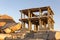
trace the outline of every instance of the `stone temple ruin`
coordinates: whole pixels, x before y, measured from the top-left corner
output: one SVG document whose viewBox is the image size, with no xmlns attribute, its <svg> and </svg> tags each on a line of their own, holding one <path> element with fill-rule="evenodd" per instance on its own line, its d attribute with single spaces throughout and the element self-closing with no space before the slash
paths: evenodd
<svg viewBox="0 0 60 40">
<path fill-rule="evenodd" d="M 11 17 L 7 15 L 0 15 L 0 33 L 8 33 L 13 32 L 17 30 L 17 27 L 15 26 L 18 26 L 18 30 L 19 29 L 21 25 L 20 24 L 15 22 L 12 17 Z M 13 28 L 13 26 L 14 26 L 14 27 Z"/>
<path fill-rule="evenodd" d="M 20 21 L 22 22 L 24 28 L 26 26 L 25 23 L 29 24 L 28 25 L 28 29 L 31 30 L 32 29 L 32 25 L 34 25 L 34 31 L 45 30 L 54 30 L 54 22 L 53 17 L 54 13 L 52 11 L 50 7 L 43 7 L 39 8 L 34 8 L 30 9 L 20 10 L 21 12 L 21 17 Z M 27 19 L 26 17 L 27 15 Z M 39 25 L 39 29 L 38 27 Z M 44 14 L 44 12 L 45 12 L 45 13 Z"/>
<path fill-rule="evenodd" d="M 10 35 L 4 37 L 4 40 L 60 40 L 60 35 L 59 37 L 60 33 L 59 31 L 55 31 L 54 28 L 54 22 L 55 24 L 53 17 L 54 14 L 50 7 L 51 6 L 47 6 L 47 7 L 34 8 L 28 9 L 20 10 L 21 14 L 20 16 L 22 17 L 18 20 L 22 22 L 20 23 L 16 23 L 10 16 L 7 20 L 7 18 L 4 19 L 4 18 L 0 16 L 0 33 L 5 34 L 5 35 L 8 34 Z M 6 15 L 2 15 L 5 16 L 6 18 Z M 3 19 L 2 20 L 2 18 L 3 18 Z M 26 27 L 27 27 L 27 28 L 26 29 Z M 0 38 L 1 38 L 1 37 L 0 36 Z"/>
</svg>

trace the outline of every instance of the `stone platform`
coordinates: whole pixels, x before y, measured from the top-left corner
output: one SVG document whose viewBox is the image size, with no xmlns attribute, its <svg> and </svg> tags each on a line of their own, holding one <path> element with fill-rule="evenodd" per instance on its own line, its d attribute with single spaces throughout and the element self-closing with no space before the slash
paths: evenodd
<svg viewBox="0 0 60 40">
<path fill-rule="evenodd" d="M 13 40 L 11 39 L 16 40 L 60 40 L 60 35 L 59 37 L 60 33 L 60 32 L 56 31 L 42 31 L 34 32 L 32 31 L 29 33 L 26 32 L 23 36 L 21 35 L 20 37 L 16 36 L 15 38 L 10 37 L 12 38 L 9 37 L 4 39 L 7 40 Z M 22 32 L 22 34 L 23 34 L 23 33 Z"/>
</svg>

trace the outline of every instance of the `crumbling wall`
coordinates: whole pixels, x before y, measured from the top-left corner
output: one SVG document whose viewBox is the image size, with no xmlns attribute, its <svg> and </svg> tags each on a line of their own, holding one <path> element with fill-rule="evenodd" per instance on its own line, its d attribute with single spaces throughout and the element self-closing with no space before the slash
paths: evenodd
<svg viewBox="0 0 60 40">
<path fill-rule="evenodd" d="M 12 25 L 12 26 L 5 29 L 4 30 L 5 33 L 11 33 L 16 31 L 22 28 L 22 25 L 20 23 L 16 23 L 18 24 Z"/>
</svg>

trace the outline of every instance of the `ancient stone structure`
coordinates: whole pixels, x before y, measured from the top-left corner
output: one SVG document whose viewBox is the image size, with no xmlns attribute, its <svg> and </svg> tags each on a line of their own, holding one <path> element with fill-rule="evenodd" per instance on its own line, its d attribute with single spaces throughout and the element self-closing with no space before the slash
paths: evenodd
<svg viewBox="0 0 60 40">
<path fill-rule="evenodd" d="M 43 7 L 39 8 L 34 8 L 22 10 L 20 10 L 21 14 L 21 18 L 20 21 L 21 21 L 23 25 L 21 26 L 26 27 L 26 24 L 28 24 L 28 29 L 31 30 L 32 29 L 32 25 L 34 25 L 34 29 L 35 31 L 44 30 L 54 30 L 54 22 L 53 17 L 54 13 L 52 11 L 50 7 Z M 39 25 L 39 29 L 38 27 Z"/>
<path fill-rule="evenodd" d="M 28 9 L 20 10 L 21 14 L 21 19 L 19 19 L 22 23 L 22 27 L 25 28 L 26 28 L 26 24 L 27 24 L 28 30 L 32 31 L 32 27 L 34 28 L 33 32 L 28 33 L 26 34 L 24 39 L 20 39 L 23 40 L 60 40 L 60 36 L 58 36 L 60 33 L 60 32 L 56 31 L 54 31 L 54 22 L 55 24 L 53 17 L 54 13 L 53 12 L 49 6 L 45 7 L 35 8 Z M 33 26 L 34 26 L 35 27 L 33 27 Z"/>
<path fill-rule="evenodd" d="M 5 21 L 6 18 L 3 21 L 1 20 L 1 16 L 0 16 L 0 24 L 1 24 L 0 27 L 2 27 L 1 29 L 3 29 L 4 31 L 1 31 L 2 32 L 8 33 L 9 35 L 4 37 L 5 40 L 60 40 L 60 31 L 56 31 L 54 30 L 54 24 L 55 23 L 53 17 L 54 14 L 50 7 L 50 6 L 47 6 L 47 7 L 40 7 L 40 8 L 31 8 L 31 9 L 24 9 L 24 10 L 20 10 L 21 13 L 21 18 L 18 20 L 21 21 L 21 24 L 18 23 L 17 25 L 14 21 L 11 20 L 12 18 L 8 20 L 8 23 L 6 23 L 7 22 L 7 19 L 6 22 Z M 10 26 L 10 27 L 7 27 L 7 25 L 6 24 L 9 24 L 8 26 Z M 11 23 L 12 26 L 11 27 L 9 23 Z M 2 26 L 5 26 L 6 25 L 6 27 L 2 27 Z M 13 26 L 12 24 L 14 24 Z M 28 27 L 27 29 L 26 27 Z M 34 29 L 32 30 L 32 28 Z M 15 32 L 17 30 L 17 32 Z M 11 20 L 11 21 L 10 20 Z M 8 31 L 9 30 L 9 31 Z M 5 34 L 6 35 L 6 34 Z M 1 37 L 0 38 L 1 38 Z"/>
</svg>

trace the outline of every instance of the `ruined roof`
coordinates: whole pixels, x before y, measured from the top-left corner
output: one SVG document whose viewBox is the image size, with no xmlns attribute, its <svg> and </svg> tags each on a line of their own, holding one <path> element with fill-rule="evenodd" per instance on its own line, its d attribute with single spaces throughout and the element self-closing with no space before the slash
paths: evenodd
<svg viewBox="0 0 60 40">
<path fill-rule="evenodd" d="M 54 14 L 51 8 L 50 7 L 51 6 L 45 6 L 47 7 L 42 7 L 36 8 L 24 9 L 19 11 L 23 13 L 26 15 L 28 15 L 28 10 L 30 10 L 32 14 L 32 12 L 38 12 L 40 8 L 42 12 L 43 11 L 49 10 L 47 9 L 50 8 L 49 9 L 53 15 L 54 15 Z M 31 15 L 36 16 L 34 14 Z"/>
<path fill-rule="evenodd" d="M 15 22 L 12 17 L 9 16 L 5 14 L 6 15 L 0 15 L 0 22 L 4 21 L 7 22 Z"/>
<path fill-rule="evenodd" d="M 7 15 L 0 15 L 0 19 L 13 19 L 13 18 Z"/>
<path fill-rule="evenodd" d="M 7 15 L 0 15 L 0 30 L 3 29 L 4 29 L 16 23 L 13 19 L 13 18 Z"/>
</svg>

